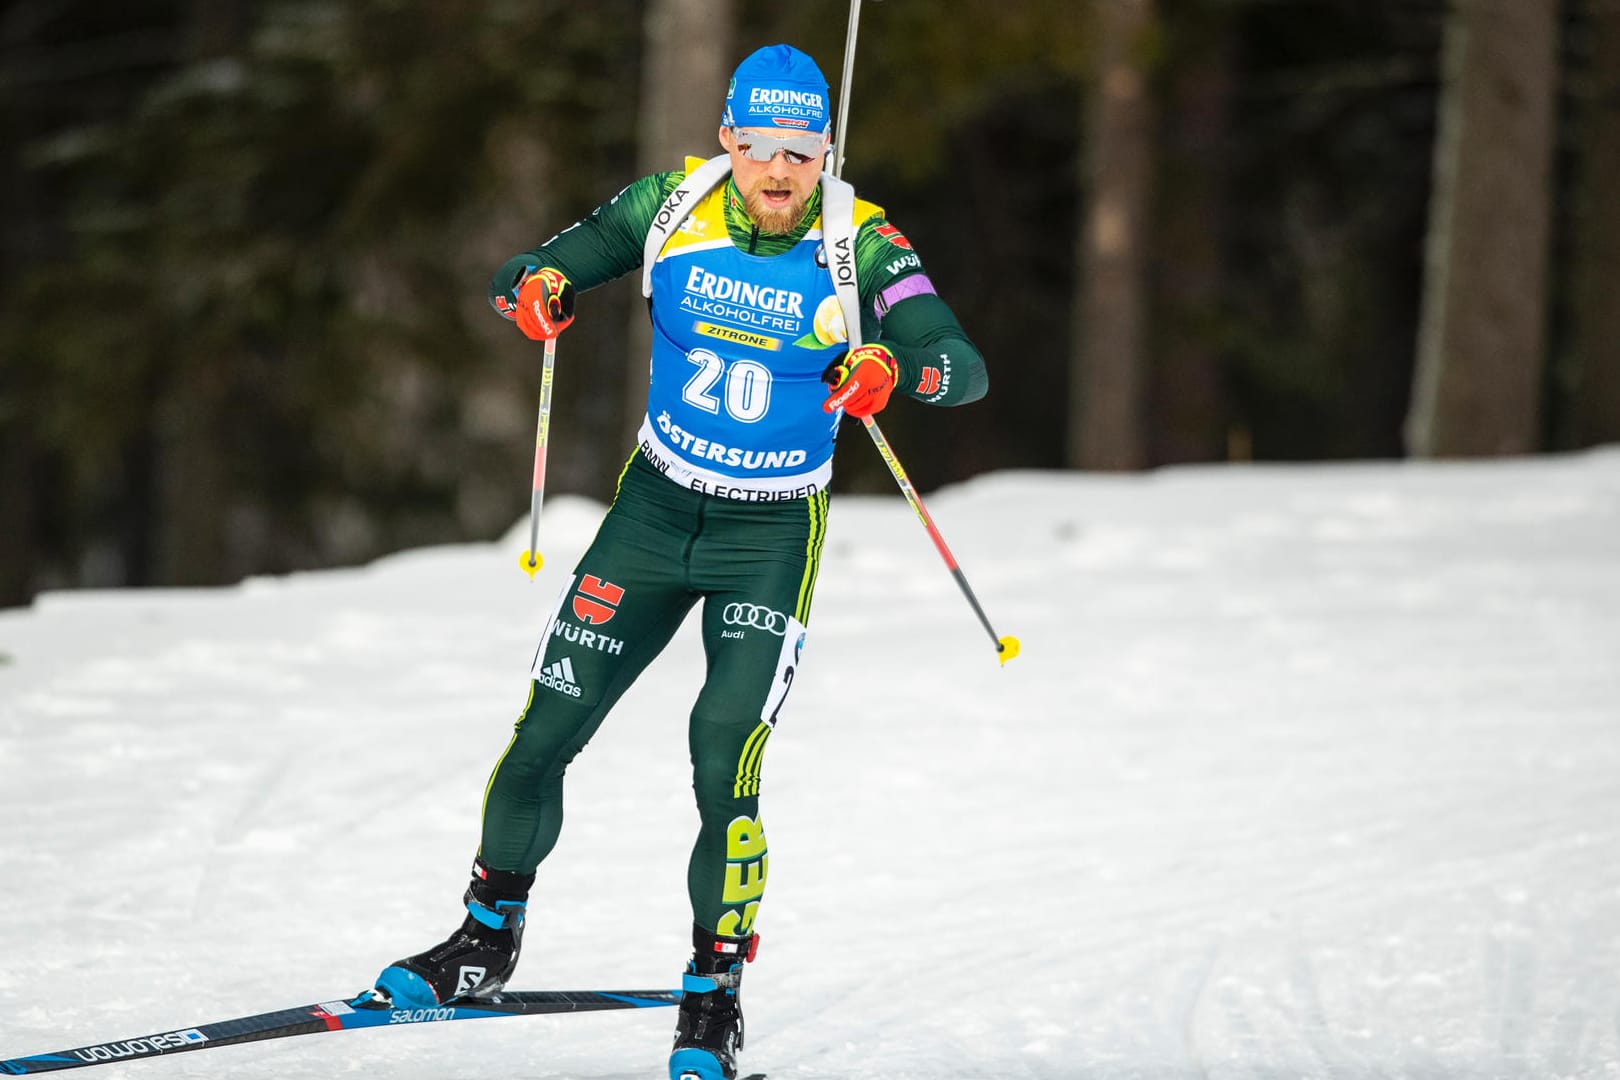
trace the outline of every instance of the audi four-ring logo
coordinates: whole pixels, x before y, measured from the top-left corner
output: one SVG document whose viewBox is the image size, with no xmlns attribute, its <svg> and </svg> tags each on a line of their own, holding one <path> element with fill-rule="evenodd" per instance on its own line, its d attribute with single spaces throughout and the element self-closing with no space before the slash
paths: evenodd
<svg viewBox="0 0 1620 1080">
<path fill-rule="evenodd" d="M 777 636 L 785 636 L 789 618 L 783 614 L 767 607 L 744 603 L 729 603 L 723 611 L 723 621 L 729 625 L 748 626 L 767 631 Z"/>
</svg>

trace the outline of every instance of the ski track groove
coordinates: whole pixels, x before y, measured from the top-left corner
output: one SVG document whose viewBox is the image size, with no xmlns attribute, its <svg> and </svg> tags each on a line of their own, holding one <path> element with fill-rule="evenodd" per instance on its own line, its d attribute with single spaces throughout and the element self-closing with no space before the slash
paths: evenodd
<svg viewBox="0 0 1620 1080">
<path fill-rule="evenodd" d="M 1207 948 L 1201 962 L 1195 965 L 1189 978 L 1183 980 L 1183 1000 L 1180 1008 L 1181 1018 L 1180 1031 L 1184 1050 L 1190 1065 L 1200 1080 L 1207 1080 L 1211 1074 L 1197 1043 L 1197 1020 L 1199 1008 L 1207 993 L 1213 972 L 1221 954 L 1224 944 L 1224 939 L 1212 944 Z"/>
<path fill-rule="evenodd" d="M 1516 926 L 1499 924 L 1488 929 L 1485 937 L 1483 970 L 1485 979 L 1486 1027 L 1485 1036 L 1505 1062 L 1522 1066 L 1525 1061 L 1535 996 L 1533 983 L 1537 958 L 1534 947 L 1525 940 L 1525 933 Z"/>
<path fill-rule="evenodd" d="M 1325 1076 L 1351 1078 L 1383 1075 L 1382 1071 L 1372 1069 L 1364 1056 L 1349 1050 L 1342 1041 L 1331 1037 L 1332 1027 L 1322 1000 L 1316 970 L 1306 948 L 1295 948 L 1292 953 L 1290 968 L 1291 989 L 1301 1011 L 1300 1026 L 1320 1068 Z"/>
<path fill-rule="evenodd" d="M 270 766 L 262 770 L 243 798 L 235 814 L 216 833 L 205 855 L 201 871 L 198 875 L 190 910 L 190 920 L 194 921 L 204 914 L 217 891 L 211 888 L 225 854 L 224 849 L 246 837 L 260 810 L 268 804 L 272 795 L 285 779 L 298 755 L 298 751 L 290 747 L 277 756 Z"/>
</svg>

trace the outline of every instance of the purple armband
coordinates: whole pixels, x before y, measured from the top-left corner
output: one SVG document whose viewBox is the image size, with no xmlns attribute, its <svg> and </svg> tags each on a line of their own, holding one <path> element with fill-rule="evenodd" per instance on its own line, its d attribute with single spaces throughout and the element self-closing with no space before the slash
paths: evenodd
<svg viewBox="0 0 1620 1080">
<path fill-rule="evenodd" d="M 936 291 L 927 275 L 923 273 L 915 273 L 895 282 L 880 292 L 874 302 L 875 313 L 880 320 L 900 301 L 914 296 L 930 294 L 937 295 Z"/>
</svg>

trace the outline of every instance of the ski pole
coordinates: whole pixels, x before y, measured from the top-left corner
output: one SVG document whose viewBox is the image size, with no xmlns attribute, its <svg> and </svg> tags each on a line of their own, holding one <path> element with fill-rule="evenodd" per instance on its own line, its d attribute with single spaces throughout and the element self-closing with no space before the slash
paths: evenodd
<svg viewBox="0 0 1620 1080">
<path fill-rule="evenodd" d="M 963 573 L 886 438 L 872 417 L 862 417 L 862 422 L 911 507 L 923 525 L 967 601 L 997 649 L 999 663 L 1003 665 L 1019 654 L 1021 646 L 1017 637 L 997 635 Z"/>
<path fill-rule="evenodd" d="M 520 556 L 520 565 L 532 580 L 544 561 L 537 548 L 539 518 L 543 499 L 546 458 L 556 345 L 555 337 L 545 340 L 543 366 L 539 401 L 531 503 L 529 546 Z"/>
<path fill-rule="evenodd" d="M 868 416 L 859 418 L 914 512 L 923 525 L 970 606 L 997 649 L 998 661 L 1002 665 L 1019 654 L 1022 645 L 1016 637 L 997 635 L 963 573 L 884 434 L 874 418 Z M 851 0 L 841 81 L 833 175 L 841 177 L 847 133 L 847 119 L 859 21 L 860 0 Z"/>
</svg>

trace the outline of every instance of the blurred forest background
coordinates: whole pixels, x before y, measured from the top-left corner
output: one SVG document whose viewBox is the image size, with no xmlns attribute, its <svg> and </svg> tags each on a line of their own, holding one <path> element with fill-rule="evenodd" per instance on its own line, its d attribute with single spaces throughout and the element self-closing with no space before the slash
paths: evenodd
<svg viewBox="0 0 1620 1080">
<path fill-rule="evenodd" d="M 754 47 L 787 40 L 814 54 L 837 92 L 848 11 L 845 0 L 594 0 L 13 0 L 0 9 L 0 605 L 22 603 L 44 587 L 227 583 L 249 574 L 358 562 L 401 547 L 497 536 L 527 512 L 540 351 L 486 307 L 485 282 L 502 259 L 564 228 L 638 175 L 711 154 L 728 72 Z M 902 227 L 991 366 L 991 396 L 959 411 L 896 403 L 882 423 L 922 490 L 998 468 L 1140 469 L 1181 462 L 1518 455 L 1620 440 L 1620 0 L 867 0 L 862 9 L 845 174 Z M 548 489 L 606 498 L 631 444 L 645 372 L 645 314 L 633 280 L 582 296 L 577 323 L 561 338 Z M 886 469 L 858 430 L 842 438 L 835 490 L 892 491 Z"/>
</svg>

